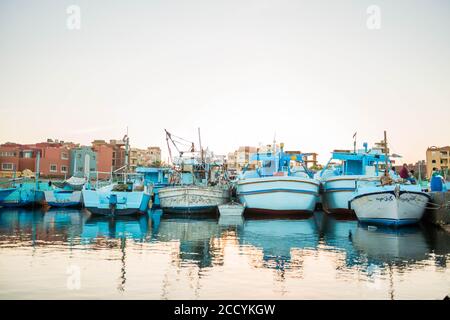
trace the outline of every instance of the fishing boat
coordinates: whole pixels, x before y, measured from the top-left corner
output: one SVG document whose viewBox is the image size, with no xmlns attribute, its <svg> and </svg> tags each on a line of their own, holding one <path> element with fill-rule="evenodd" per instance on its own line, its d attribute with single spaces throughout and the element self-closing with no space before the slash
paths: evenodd
<svg viewBox="0 0 450 320">
<path fill-rule="evenodd" d="M 36 205 L 43 205 L 45 202 L 44 194 L 45 190 L 51 190 L 47 182 L 40 181 L 36 182 L 32 180 L 18 178 L 10 182 L 10 186 L 4 189 L 0 189 L 0 207 L 24 207 Z"/>
<path fill-rule="evenodd" d="M 40 181 L 39 178 L 40 153 L 37 153 L 36 160 L 36 171 L 34 179 L 28 178 L 16 178 L 16 172 L 13 178 L 5 182 L 0 190 L 0 207 L 24 207 L 38 205 L 43 205 L 45 202 L 44 191 L 51 190 L 51 186 L 48 182 Z"/>
<path fill-rule="evenodd" d="M 392 185 L 368 187 L 362 187 L 357 189 L 355 196 L 350 202 L 350 206 L 356 213 L 358 220 L 364 223 L 394 226 L 399 226 L 417 223 L 422 219 L 426 206 L 430 199 L 429 195 L 421 190 L 420 185 L 412 185 L 397 183 Z"/>
<path fill-rule="evenodd" d="M 360 186 L 367 185 L 375 185 L 375 180 L 371 178 L 382 176 L 383 171 L 379 169 L 388 160 L 379 147 L 368 150 L 368 143 L 363 143 L 364 149 L 356 150 L 356 146 L 353 152 L 348 150 L 334 150 L 331 157 L 326 165 L 320 173 L 316 174 L 316 178 L 321 181 L 322 193 L 322 207 L 325 212 L 336 214 L 354 214 L 353 210 L 349 208 L 348 203 L 353 198 L 357 182 Z"/>
<path fill-rule="evenodd" d="M 166 138 L 171 160 L 174 165 L 170 186 L 159 189 L 159 193 L 160 205 L 164 212 L 181 213 L 199 213 L 216 211 L 218 206 L 228 202 L 230 197 L 229 187 L 224 175 L 223 167 L 223 163 L 214 158 L 213 153 L 202 149 L 201 144 L 200 133 L 199 131 L 200 149 L 196 151 L 194 143 L 173 135 L 166 130 Z M 189 151 L 180 151 L 176 141 L 180 144 L 180 140 L 187 142 L 190 146 Z M 173 160 L 169 140 L 179 152 L 179 157 Z"/>
<path fill-rule="evenodd" d="M 160 208 L 159 190 L 165 187 L 169 186 L 169 181 L 171 174 L 171 169 L 167 167 L 136 167 L 136 173 L 144 174 L 144 182 L 150 186 L 152 191 L 152 209 L 156 209 Z"/>
<path fill-rule="evenodd" d="M 419 222 L 424 214 L 427 203 L 431 200 L 429 195 L 425 192 L 423 192 L 421 186 L 402 179 L 389 175 L 388 168 L 387 152 L 385 155 L 385 173 L 376 183 L 376 185 L 362 185 L 356 184 L 356 188 L 354 196 L 349 203 L 349 207 L 354 210 L 358 219 L 364 223 L 377 224 L 393 226 L 399 226 L 413 224 Z M 387 140 L 385 131 L 384 143 L 387 151 Z"/>
<path fill-rule="evenodd" d="M 308 155 L 295 152 L 285 152 L 283 149 L 284 145 L 280 143 L 280 150 L 271 150 L 265 153 L 258 152 L 250 157 L 250 160 L 258 163 L 256 170 L 245 170 L 238 180 L 236 190 L 240 202 L 250 211 L 257 211 L 263 213 L 312 213 L 315 209 L 320 183 L 307 168 L 304 161 L 304 157 Z M 291 164 L 297 164 L 297 167 L 291 168 Z"/>
<path fill-rule="evenodd" d="M 125 143 L 125 165 L 112 173 L 119 176 L 122 180 L 114 182 L 113 174 L 109 184 L 102 187 L 92 187 L 90 183 L 86 183 L 82 191 L 83 206 L 92 214 L 114 216 L 119 216 L 135 214 L 141 212 L 145 212 L 149 209 L 150 195 L 150 191 L 149 186 L 145 184 L 142 174 L 129 173 L 129 140 L 128 134 L 122 139 Z"/>
</svg>

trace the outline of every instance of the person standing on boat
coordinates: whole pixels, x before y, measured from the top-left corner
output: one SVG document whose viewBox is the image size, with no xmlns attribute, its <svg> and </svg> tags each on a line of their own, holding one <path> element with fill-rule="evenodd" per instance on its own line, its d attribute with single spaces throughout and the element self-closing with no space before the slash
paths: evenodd
<svg viewBox="0 0 450 320">
<path fill-rule="evenodd" d="M 399 174 L 401 178 L 407 180 L 409 177 L 409 171 L 406 163 L 405 163 L 400 171 L 400 173 Z"/>
</svg>

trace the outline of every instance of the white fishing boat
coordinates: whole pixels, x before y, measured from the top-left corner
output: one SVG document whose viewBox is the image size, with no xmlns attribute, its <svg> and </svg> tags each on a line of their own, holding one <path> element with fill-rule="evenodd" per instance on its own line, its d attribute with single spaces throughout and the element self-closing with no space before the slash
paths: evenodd
<svg viewBox="0 0 450 320">
<path fill-rule="evenodd" d="M 426 206 L 430 199 L 429 195 L 421 190 L 419 185 L 394 184 L 393 185 L 358 188 L 353 199 L 350 201 L 350 205 L 357 215 L 358 220 L 364 223 L 398 226 L 412 224 L 419 222 L 423 216 Z"/>
<path fill-rule="evenodd" d="M 250 211 L 258 211 L 261 213 L 311 213 L 314 211 L 319 193 L 320 182 L 312 177 L 312 175 L 306 167 L 303 160 L 307 154 L 303 154 L 283 151 L 283 144 L 281 144 L 281 149 L 267 152 L 262 154 L 258 153 L 251 156 L 251 161 L 257 161 L 258 165 L 257 170 L 245 171 L 239 179 L 237 183 L 237 195 L 241 203 Z M 291 164 L 300 164 L 303 165 L 296 170 L 291 169 Z"/>
<path fill-rule="evenodd" d="M 171 176 L 170 186 L 159 189 L 159 197 L 160 205 L 164 212 L 181 213 L 199 213 L 203 212 L 216 211 L 218 206 L 226 203 L 230 200 L 229 186 L 225 178 L 223 167 L 223 163 L 214 158 L 214 155 L 210 152 L 203 150 L 200 143 L 200 151 L 196 151 L 193 143 L 171 134 L 166 130 L 166 137 L 168 144 L 170 157 L 174 165 L 173 172 Z M 188 142 L 190 147 L 188 151 L 180 151 L 174 138 L 178 141 L 182 140 Z M 172 159 L 169 141 L 171 141 L 179 153 L 179 158 Z"/>
<path fill-rule="evenodd" d="M 218 206 L 220 216 L 242 216 L 243 212 L 244 212 L 245 208 L 242 204 L 236 202 L 233 202 L 224 204 Z"/>
<path fill-rule="evenodd" d="M 356 185 L 354 196 L 349 203 L 349 208 L 354 210 L 358 219 L 364 223 L 399 226 L 417 223 L 421 220 L 430 197 L 427 193 L 423 192 L 420 185 L 412 184 L 408 181 L 390 176 L 388 172 L 387 151 L 385 157 L 385 171 L 384 176 L 380 178 L 374 186 L 363 185 L 363 186 Z M 384 143 L 387 149 L 386 131 Z"/>
</svg>

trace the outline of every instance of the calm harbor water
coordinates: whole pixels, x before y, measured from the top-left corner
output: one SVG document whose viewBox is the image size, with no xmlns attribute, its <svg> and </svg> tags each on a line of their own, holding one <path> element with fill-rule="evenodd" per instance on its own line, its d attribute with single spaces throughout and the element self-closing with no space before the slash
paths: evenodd
<svg viewBox="0 0 450 320">
<path fill-rule="evenodd" d="M 361 225 L 355 220 L 338 220 L 320 212 L 311 217 L 284 219 L 224 218 L 210 217 L 195 218 L 166 216 L 157 211 L 148 215 L 116 219 L 93 217 L 83 210 L 50 210 L 0 209 L 0 299 L 251 299 L 441 299 L 450 292 L 450 235 L 437 228 L 423 225 L 396 230 L 390 229 L 376 229 Z"/>
</svg>

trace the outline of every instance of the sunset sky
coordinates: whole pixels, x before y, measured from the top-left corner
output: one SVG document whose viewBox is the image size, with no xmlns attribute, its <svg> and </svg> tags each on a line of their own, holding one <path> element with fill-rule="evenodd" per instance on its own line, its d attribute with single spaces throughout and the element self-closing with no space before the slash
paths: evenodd
<svg viewBox="0 0 450 320">
<path fill-rule="evenodd" d="M 131 144 L 136 147 L 159 145 L 167 158 L 164 128 L 189 140 L 197 141 L 197 128 L 201 127 L 203 144 L 218 153 L 224 154 L 241 146 L 271 143 L 275 134 L 277 142 L 284 142 L 286 148 L 318 153 L 323 164 L 333 149 L 352 148 L 352 135 L 357 130 L 358 143 L 381 141 L 385 129 L 393 152 L 403 155 L 406 163 L 424 159 L 426 147 L 450 145 L 450 0 L 388 1 L 215 0 L 137 0 L 33 1 L 1 0 L 0 5 L 0 142 L 34 143 L 52 138 L 89 144 L 94 139 L 120 139 L 128 126 Z M 71 30 L 67 25 L 69 5 L 77 5 L 81 10 L 80 30 Z M 380 7 L 380 30 L 367 27 L 369 5 Z"/>
</svg>

